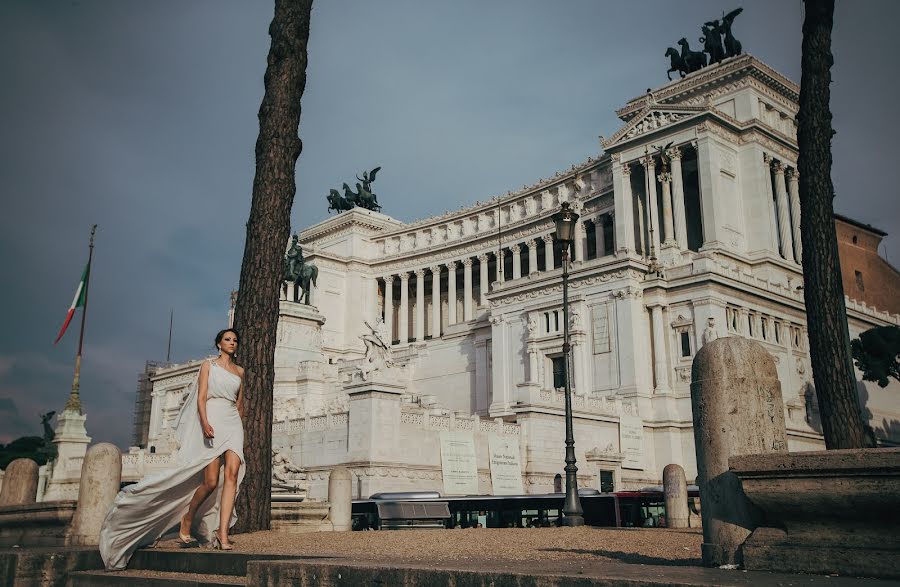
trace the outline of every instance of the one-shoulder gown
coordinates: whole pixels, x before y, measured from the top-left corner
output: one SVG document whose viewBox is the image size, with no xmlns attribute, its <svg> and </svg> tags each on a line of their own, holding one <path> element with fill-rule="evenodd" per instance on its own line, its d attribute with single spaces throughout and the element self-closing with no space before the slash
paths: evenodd
<svg viewBox="0 0 900 587">
<path fill-rule="evenodd" d="M 210 361 L 207 401 L 207 418 L 214 431 L 214 438 L 208 439 L 203 436 L 197 408 L 197 383 L 193 384 L 175 422 L 176 436 L 179 442 L 175 468 L 145 478 L 136 484 L 125 487 L 117 496 L 102 525 L 99 548 L 107 569 L 114 570 L 124 569 L 132 555 L 138 548 L 152 544 L 165 534 L 177 529 L 183 516 L 187 513 L 192 496 L 203 480 L 203 472 L 208 464 L 230 450 L 237 454 L 241 462 L 238 477 L 238 490 L 245 473 L 245 464 L 243 452 L 243 429 L 236 403 L 241 381 L 238 376 Z M 218 488 L 202 504 L 195 517 L 193 534 L 204 542 L 211 542 L 219 524 L 219 506 L 224 477 L 220 468 Z M 233 526 L 238 517 L 233 512 L 229 526 Z"/>
</svg>

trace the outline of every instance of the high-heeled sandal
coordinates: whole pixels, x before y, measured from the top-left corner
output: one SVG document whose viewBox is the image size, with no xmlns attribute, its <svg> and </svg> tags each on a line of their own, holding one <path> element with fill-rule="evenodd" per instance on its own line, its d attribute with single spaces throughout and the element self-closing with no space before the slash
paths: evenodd
<svg viewBox="0 0 900 587">
<path fill-rule="evenodd" d="M 179 537 L 177 541 L 180 548 L 186 548 L 199 547 L 199 541 L 189 534 L 186 535 L 181 533 L 181 530 L 179 526 Z"/>
<path fill-rule="evenodd" d="M 213 543 L 213 549 L 220 550 L 233 550 L 233 543 L 222 543 L 218 535 L 219 534 L 214 534 Z"/>
</svg>

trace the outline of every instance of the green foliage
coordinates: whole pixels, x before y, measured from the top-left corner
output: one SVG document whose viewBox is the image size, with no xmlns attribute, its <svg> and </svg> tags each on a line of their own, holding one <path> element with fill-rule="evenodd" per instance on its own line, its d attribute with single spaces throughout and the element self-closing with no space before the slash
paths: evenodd
<svg viewBox="0 0 900 587">
<path fill-rule="evenodd" d="M 14 440 L 6 445 L 0 445 L 0 469 L 5 469 L 9 463 L 18 458 L 28 458 L 34 460 L 39 465 L 43 465 L 50 459 L 45 446 L 45 441 L 42 437 L 36 436 L 25 436 Z"/>
<path fill-rule="evenodd" d="M 876 382 L 881 387 L 887 387 L 890 378 L 900 381 L 900 327 L 894 326 L 882 326 L 873 328 L 862 333 L 859 338 L 851 341 L 851 351 L 857 367 L 863 374 L 863 380 Z"/>
</svg>

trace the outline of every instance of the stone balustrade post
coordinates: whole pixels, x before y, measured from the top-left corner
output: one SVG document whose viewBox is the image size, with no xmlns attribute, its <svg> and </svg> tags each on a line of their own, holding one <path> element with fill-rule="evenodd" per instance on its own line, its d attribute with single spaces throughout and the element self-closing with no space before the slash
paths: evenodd
<svg viewBox="0 0 900 587">
<path fill-rule="evenodd" d="M 328 517 L 332 524 L 334 531 L 351 531 L 352 499 L 352 475 L 346 467 L 336 467 L 330 471 L 328 483 L 328 497 L 330 509 Z"/>
<path fill-rule="evenodd" d="M 663 471 L 663 482 L 666 510 L 666 525 L 670 528 L 689 528 L 689 513 L 687 483 L 684 470 L 679 464 L 668 464 Z"/>
</svg>

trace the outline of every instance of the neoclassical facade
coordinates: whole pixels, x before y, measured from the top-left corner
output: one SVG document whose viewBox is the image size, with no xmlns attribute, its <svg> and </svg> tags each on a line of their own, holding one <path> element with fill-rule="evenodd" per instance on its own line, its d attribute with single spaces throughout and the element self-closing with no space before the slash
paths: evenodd
<svg viewBox="0 0 900 587">
<path fill-rule="evenodd" d="M 666 464 L 681 463 L 690 479 L 696 475 L 689 382 L 692 359 L 701 346 L 715 337 L 744 336 L 760 342 L 775 358 L 782 387 L 790 450 L 809 450 L 823 447 L 809 360 L 804 307 L 795 118 L 800 87 L 752 56 L 742 55 L 703 69 L 632 100 L 617 112 L 623 127 L 602 142 L 604 153 L 520 190 L 443 215 L 411 223 L 359 208 L 335 215 L 299 233 L 307 261 L 319 266 L 319 278 L 309 307 L 293 302 L 291 291 L 281 303 L 276 364 L 274 441 L 307 473 L 310 496 L 325 498 L 328 471 L 337 464 L 351 468 L 355 478 L 354 498 L 382 491 L 442 489 L 441 432 L 459 432 L 475 439 L 479 493 L 492 494 L 488 449 L 491 434 L 516 441 L 525 492 L 552 492 L 554 476 L 564 467 L 561 255 L 554 241 L 551 215 L 566 201 L 580 214 L 570 269 L 571 376 L 579 482 L 582 487 L 626 489 L 659 483 Z M 172 449 L 169 427 L 198 362 L 158 370 L 154 375 L 147 450 L 135 449 L 126 457 L 125 475 L 134 478 L 167 463 Z M 899 442 L 900 390 L 859 382 L 863 410 L 882 442 Z M 900 316 L 847 300 L 851 336 L 877 325 L 900 323 Z M 390 340 L 390 364 L 371 364 L 362 337 L 380 328 Z"/>
</svg>

